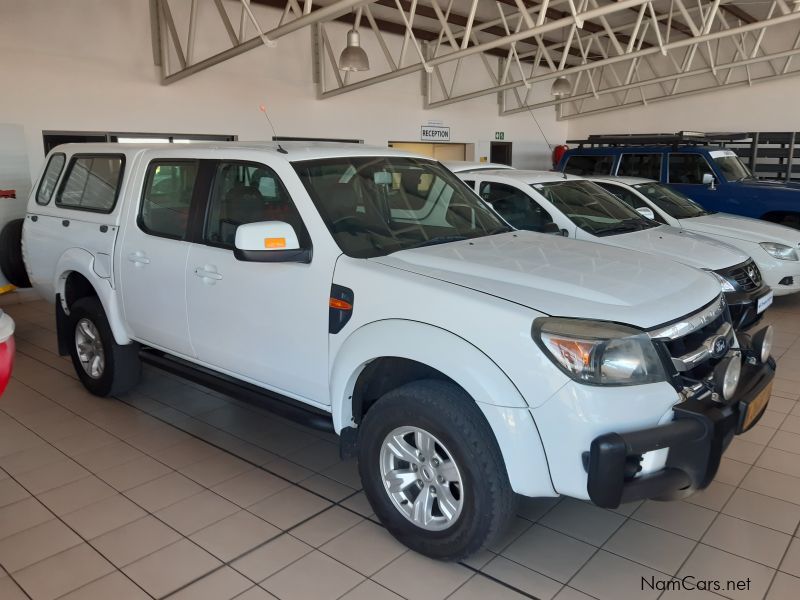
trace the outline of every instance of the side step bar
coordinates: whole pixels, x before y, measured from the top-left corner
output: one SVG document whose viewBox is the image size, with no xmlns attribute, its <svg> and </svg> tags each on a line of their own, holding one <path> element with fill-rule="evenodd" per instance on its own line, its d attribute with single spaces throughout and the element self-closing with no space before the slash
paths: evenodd
<svg viewBox="0 0 800 600">
<path fill-rule="evenodd" d="M 146 363 L 247 403 L 269 410 L 279 416 L 317 430 L 330 433 L 334 432 L 333 422 L 330 414 L 295 400 L 191 363 L 150 348 L 141 348 L 140 353 L 141 360 Z"/>
</svg>

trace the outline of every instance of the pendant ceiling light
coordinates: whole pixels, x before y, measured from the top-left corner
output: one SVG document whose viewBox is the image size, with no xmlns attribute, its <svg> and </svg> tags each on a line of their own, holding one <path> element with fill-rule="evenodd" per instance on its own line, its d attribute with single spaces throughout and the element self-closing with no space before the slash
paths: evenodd
<svg viewBox="0 0 800 600">
<path fill-rule="evenodd" d="M 551 89 L 551 95 L 557 98 L 562 98 L 570 95 L 572 91 L 572 87 L 568 79 L 564 76 L 560 76 L 554 80 Z"/>
<path fill-rule="evenodd" d="M 347 43 L 346 47 L 342 52 L 339 59 L 339 69 L 343 71 L 364 71 L 369 70 L 369 60 L 367 54 L 360 45 L 360 37 L 359 33 L 355 28 L 347 32 Z"/>
</svg>

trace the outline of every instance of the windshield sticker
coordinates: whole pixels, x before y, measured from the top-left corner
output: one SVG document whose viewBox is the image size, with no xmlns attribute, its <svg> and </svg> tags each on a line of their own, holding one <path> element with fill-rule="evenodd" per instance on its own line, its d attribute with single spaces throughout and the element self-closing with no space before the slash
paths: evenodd
<svg viewBox="0 0 800 600">
<path fill-rule="evenodd" d="M 709 154 L 712 158 L 727 157 L 733 157 L 737 156 L 735 152 L 728 150 L 714 150 L 709 152 Z"/>
</svg>

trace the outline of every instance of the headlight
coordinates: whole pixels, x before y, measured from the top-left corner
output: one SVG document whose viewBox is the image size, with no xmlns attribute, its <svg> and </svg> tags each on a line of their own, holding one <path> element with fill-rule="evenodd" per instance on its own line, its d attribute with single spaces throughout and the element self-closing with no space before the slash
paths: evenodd
<svg viewBox="0 0 800 600">
<path fill-rule="evenodd" d="M 764 242 L 759 244 L 766 252 L 775 258 L 782 260 L 798 261 L 798 255 L 795 249 L 790 246 L 782 244 L 770 242 Z"/>
<path fill-rule="evenodd" d="M 534 320 L 533 331 L 534 339 L 556 365 L 571 378 L 582 383 L 598 385 L 635 385 L 662 381 L 666 378 L 662 363 L 650 338 L 640 330 L 612 323 L 568 318 L 545 317 Z"/>
<path fill-rule="evenodd" d="M 738 353 L 724 359 L 716 366 L 714 375 L 715 387 L 715 392 L 721 395 L 723 401 L 728 402 L 732 400 L 738 386 L 741 374 L 741 357 Z"/>
<path fill-rule="evenodd" d="M 719 283 L 723 292 L 734 292 L 737 290 L 734 286 L 729 280 L 715 272 L 711 271 L 707 271 L 715 276 Z"/>
<path fill-rule="evenodd" d="M 770 325 L 757 332 L 752 338 L 752 344 L 754 349 L 758 356 L 761 363 L 765 363 L 768 359 L 771 353 L 773 342 L 774 329 L 772 325 Z"/>
</svg>

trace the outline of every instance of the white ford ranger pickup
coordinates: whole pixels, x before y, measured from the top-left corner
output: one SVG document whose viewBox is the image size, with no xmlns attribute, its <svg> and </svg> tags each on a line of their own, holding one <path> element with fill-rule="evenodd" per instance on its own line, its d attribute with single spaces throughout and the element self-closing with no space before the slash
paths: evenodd
<svg viewBox="0 0 800 600">
<path fill-rule="evenodd" d="M 30 197 L 22 233 L 22 257 L 34 289 L 55 303 L 60 353 L 70 354 L 80 380 L 95 395 L 115 395 L 135 386 L 145 361 L 235 396 L 258 400 L 286 416 L 341 435 L 343 455 L 357 455 L 364 489 L 378 517 L 399 540 L 425 555 L 443 559 L 464 558 L 492 540 L 513 514 L 516 494 L 537 497 L 565 494 L 609 508 L 640 498 L 678 498 L 709 485 L 732 438 L 757 423 L 768 401 L 776 364 L 770 356 L 771 328 L 749 335 L 734 332 L 718 280 L 708 273 L 645 253 L 512 228 L 454 175 L 435 161 L 394 150 L 328 144 L 237 143 L 187 146 L 65 145 L 52 150 Z"/>
</svg>

